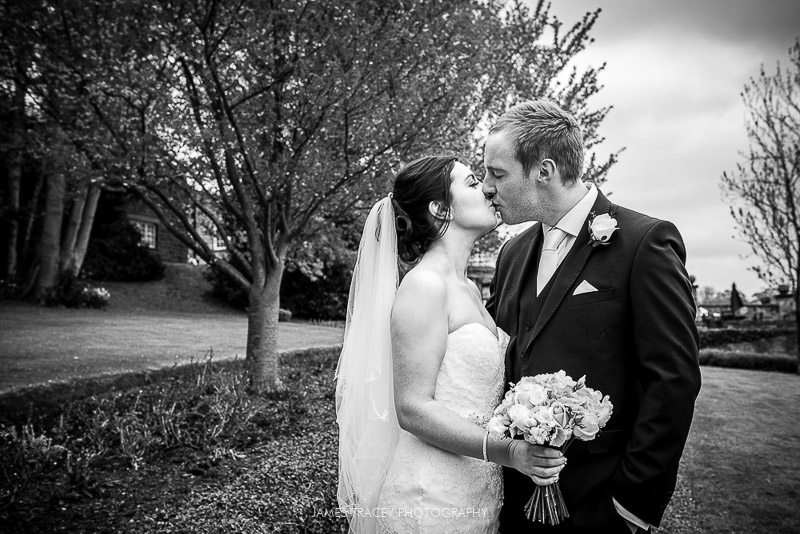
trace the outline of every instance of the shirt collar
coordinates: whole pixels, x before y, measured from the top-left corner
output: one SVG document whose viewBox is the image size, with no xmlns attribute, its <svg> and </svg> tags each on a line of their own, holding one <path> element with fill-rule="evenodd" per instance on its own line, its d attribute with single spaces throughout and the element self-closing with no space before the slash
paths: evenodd
<svg viewBox="0 0 800 534">
<path fill-rule="evenodd" d="M 577 236 L 589 215 L 596 200 L 598 195 L 598 190 L 592 182 L 588 183 L 587 192 L 579 202 L 559 220 L 555 226 L 573 237 Z M 542 226 L 543 234 L 546 234 L 552 227 L 543 223 Z"/>
</svg>

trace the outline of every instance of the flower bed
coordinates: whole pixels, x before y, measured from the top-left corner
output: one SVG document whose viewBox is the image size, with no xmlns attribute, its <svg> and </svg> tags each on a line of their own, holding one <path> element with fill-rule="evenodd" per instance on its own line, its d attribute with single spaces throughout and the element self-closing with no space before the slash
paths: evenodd
<svg viewBox="0 0 800 534">
<path fill-rule="evenodd" d="M 46 413 L 33 407 L 27 420 L 8 420 L 5 412 L 0 417 L 0 532 L 108 531 L 121 532 L 343 532 L 344 521 L 335 510 L 337 436 L 333 418 L 332 378 L 338 351 L 327 349 L 282 356 L 282 378 L 289 388 L 286 392 L 262 396 L 247 395 L 243 366 L 229 364 L 222 368 L 203 361 L 188 371 L 142 387 L 111 391 L 69 403 L 57 412 Z"/>
</svg>

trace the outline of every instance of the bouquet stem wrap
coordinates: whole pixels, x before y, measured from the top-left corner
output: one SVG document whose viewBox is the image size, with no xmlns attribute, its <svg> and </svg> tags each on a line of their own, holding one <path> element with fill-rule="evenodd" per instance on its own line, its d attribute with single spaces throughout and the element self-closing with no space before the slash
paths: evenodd
<svg viewBox="0 0 800 534">
<path fill-rule="evenodd" d="M 533 494 L 525 507 L 526 517 L 531 521 L 538 522 L 548 525 L 558 525 L 569 516 L 558 482 L 545 486 L 536 485 Z"/>
</svg>

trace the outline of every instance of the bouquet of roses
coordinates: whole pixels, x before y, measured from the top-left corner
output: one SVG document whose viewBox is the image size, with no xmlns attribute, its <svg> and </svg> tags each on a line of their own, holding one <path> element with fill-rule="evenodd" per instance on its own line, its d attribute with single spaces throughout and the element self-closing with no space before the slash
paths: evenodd
<svg viewBox="0 0 800 534">
<path fill-rule="evenodd" d="M 489 432 L 496 438 L 521 436 L 530 443 L 565 450 L 574 439 L 585 441 L 593 440 L 611 417 L 613 406 L 606 394 L 604 398 L 599 391 L 586 387 L 584 375 L 576 382 L 562 370 L 555 373 L 524 377 L 507 392 L 504 399 L 496 409 L 488 425 Z M 534 493 L 525 508 L 528 519 L 556 526 L 569 515 L 557 482 L 551 485 L 535 487 Z"/>
</svg>

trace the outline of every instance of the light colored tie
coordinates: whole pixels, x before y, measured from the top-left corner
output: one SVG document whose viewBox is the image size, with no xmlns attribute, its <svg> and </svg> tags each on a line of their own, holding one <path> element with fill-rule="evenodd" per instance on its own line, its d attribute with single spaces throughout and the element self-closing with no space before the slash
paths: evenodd
<svg viewBox="0 0 800 534">
<path fill-rule="evenodd" d="M 557 227 L 552 227 L 544 236 L 544 240 L 537 275 L 537 297 L 541 292 L 544 287 L 545 287 L 556 270 L 559 264 L 558 257 L 558 248 L 568 234 Z"/>
</svg>

